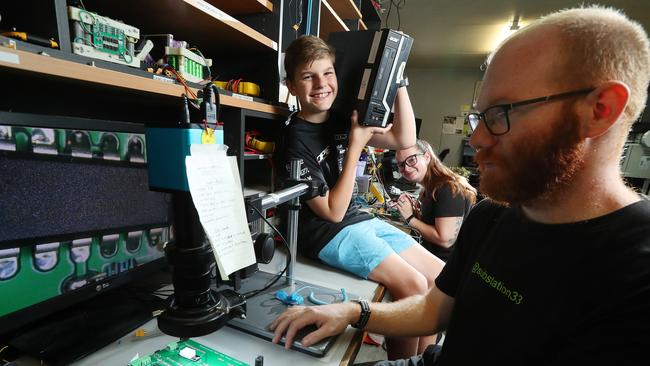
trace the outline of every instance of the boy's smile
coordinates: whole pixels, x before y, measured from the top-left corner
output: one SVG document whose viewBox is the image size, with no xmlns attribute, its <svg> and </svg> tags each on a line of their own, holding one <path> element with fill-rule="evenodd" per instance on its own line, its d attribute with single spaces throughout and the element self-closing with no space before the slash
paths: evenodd
<svg viewBox="0 0 650 366">
<path fill-rule="evenodd" d="M 319 123 L 326 121 L 329 115 L 329 110 L 336 97 L 338 88 L 336 75 L 332 61 L 329 57 L 325 57 L 312 62 L 303 64 L 297 69 L 292 81 L 287 80 L 287 85 L 291 93 L 297 97 L 300 103 L 301 109 L 300 116 L 304 119 L 310 122 Z"/>
</svg>

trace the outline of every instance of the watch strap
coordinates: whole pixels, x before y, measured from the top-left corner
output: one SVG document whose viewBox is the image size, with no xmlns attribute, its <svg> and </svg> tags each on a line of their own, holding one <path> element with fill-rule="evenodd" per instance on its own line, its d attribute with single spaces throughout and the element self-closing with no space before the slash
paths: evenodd
<svg viewBox="0 0 650 366">
<path fill-rule="evenodd" d="M 352 324 L 352 327 L 359 329 L 363 329 L 367 324 L 371 314 L 371 312 L 369 304 L 366 300 L 360 299 L 358 300 L 353 300 L 356 302 L 360 305 L 361 309 L 360 315 L 358 320 L 356 323 Z"/>
<path fill-rule="evenodd" d="M 398 86 L 399 88 L 404 87 L 410 86 L 409 85 L 409 81 L 408 77 L 404 76 L 400 81 Z"/>
<path fill-rule="evenodd" d="M 410 225 L 411 220 L 415 217 L 415 214 L 412 214 L 407 218 L 405 220 L 406 225 Z"/>
</svg>

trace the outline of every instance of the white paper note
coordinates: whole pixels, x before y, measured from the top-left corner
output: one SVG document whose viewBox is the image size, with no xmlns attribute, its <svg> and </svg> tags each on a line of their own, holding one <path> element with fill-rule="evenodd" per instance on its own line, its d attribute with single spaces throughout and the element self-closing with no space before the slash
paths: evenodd
<svg viewBox="0 0 650 366">
<path fill-rule="evenodd" d="M 193 145 L 191 147 L 191 156 L 186 156 L 186 171 L 192 199 L 198 213 L 200 221 L 211 244 L 219 268 L 221 279 L 226 280 L 231 273 L 256 262 L 254 250 L 245 210 L 241 185 L 235 157 L 226 156 L 226 147 L 222 145 Z"/>
</svg>

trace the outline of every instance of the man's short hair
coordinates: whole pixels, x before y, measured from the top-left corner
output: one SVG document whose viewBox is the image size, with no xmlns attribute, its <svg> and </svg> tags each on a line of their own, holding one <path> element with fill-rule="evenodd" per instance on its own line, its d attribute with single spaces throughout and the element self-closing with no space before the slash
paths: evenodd
<svg viewBox="0 0 650 366">
<path fill-rule="evenodd" d="M 629 101 L 622 115 L 622 123 L 628 127 L 638 118 L 646 103 L 648 83 L 650 82 L 650 44 L 647 33 L 640 24 L 630 19 L 620 11 L 609 7 L 590 6 L 563 10 L 546 15 L 515 34 L 512 38 L 517 38 L 543 27 L 557 29 L 562 42 L 561 49 L 564 64 L 563 75 L 558 75 L 558 80 L 564 88 L 596 87 L 603 82 L 616 80 L 625 83 L 630 89 Z"/>
<path fill-rule="evenodd" d="M 293 81 L 294 74 L 299 65 L 306 63 L 311 63 L 317 60 L 327 57 L 331 59 L 334 64 L 335 58 L 335 49 L 319 37 L 307 35 L 298 38 L 289 45 L 285 52 L 284 67 L 285 67 L 286 77 L 289 81 Z"/>
</svg>

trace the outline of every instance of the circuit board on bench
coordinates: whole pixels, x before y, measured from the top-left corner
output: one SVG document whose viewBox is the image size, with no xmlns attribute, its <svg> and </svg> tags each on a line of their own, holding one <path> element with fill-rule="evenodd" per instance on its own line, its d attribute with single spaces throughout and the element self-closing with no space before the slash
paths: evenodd
<svg viewBox="0 0 650 366">
<path fill-rule="evenodd" d="M 168 344 L 165 348 L 155 352 L 153 354 L 135 359 L 128 364 L 130 366 L 159 366 L 168 365 L 217 366 L 250 366 L 248 364 L 216 351 L 197 342 L 190 339 Z"/>
</svg>

